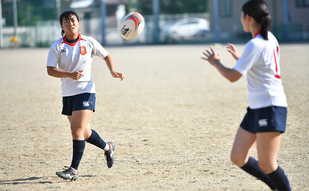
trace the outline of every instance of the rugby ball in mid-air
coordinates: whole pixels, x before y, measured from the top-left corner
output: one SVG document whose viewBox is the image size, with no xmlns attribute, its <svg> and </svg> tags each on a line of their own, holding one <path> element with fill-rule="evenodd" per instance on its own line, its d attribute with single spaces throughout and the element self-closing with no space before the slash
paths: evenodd
<svg viewBox="0 0 309 191">
<path fill-rule="evenodd" d="M 143 31 L 145 24 L 144 18 L 143 17 L 140 13 L 136 12 L 132 12 L 128 14 L 121 20 L 119 28 L 119 32 L 122 37 L 127 40 L 131 40 L 135 38 Z"/>
</svg>

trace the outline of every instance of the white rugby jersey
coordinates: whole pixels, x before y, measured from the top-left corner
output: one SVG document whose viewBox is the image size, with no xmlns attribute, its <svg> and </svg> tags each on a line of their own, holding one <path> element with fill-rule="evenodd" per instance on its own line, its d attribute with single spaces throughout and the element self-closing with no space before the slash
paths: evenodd
<svg viewBox="0 0 309 191">
<path fill-rule="evenodd" d="M 254 109 L 271 106 L 280 106 L 287 107 L 286 97 L 284 92 L 280 75 L 280 67 L 279 63 L 280 59 L 280 50 L 278 42 L 274 35 L 270 32 L 268 32 L 268 40 L 264 40 L 262 36 L 258 32 L 257 35 L 246 44 L 244 51 L 234 67 L 234 69 L 241 73 L 243 75 L 247 74 L 249 107 L 252 109 Z"/>
<path fill-rule="evenodd" d="M 62 83 L 61 88 L 62 92 L 62 96 L 66 97 L 83 93 L 95 93 L 95 88 L 94 84 L 92 80 L 91 69 L 93 58 L 93 56 L 98 56 L 103 59 L 108 55 L 108 52 L 102 47 L 100 43 L 93 38 L 78 34 L 79 38 L 75 43 L 70 43 L 66 41 L 66 36 L 60 39 L 53 43 L 49 51 L 47 62 L 47 66 L 56 67 L 62 70 L 74 72 L 83 70 L 82 74 L 85 75 L 78 80 L 74 80 L 70 78 L 61 78 Z"/>
</svg>

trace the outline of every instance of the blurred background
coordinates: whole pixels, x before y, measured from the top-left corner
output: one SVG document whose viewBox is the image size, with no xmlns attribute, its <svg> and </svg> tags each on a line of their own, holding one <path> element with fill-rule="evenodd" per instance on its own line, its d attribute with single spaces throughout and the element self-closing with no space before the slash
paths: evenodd
<svg viewBox="0 0 309 191">
<path fill-rule="evenodd" d="M 0 0 L 0 48 L 19 47 L 50 47 L 52 43 L 61 37 L 61 30 L 59 21 L 59 17 L 62 12 L 68 10 L 74 10 L 81 16 L 80 29 L 80 34 L 91 36 L 95 38 L 104 45 L 149 44 L 167 44 L 206 43 L 245 42 L 251 38 L 251 34 L 244 32 L 240 21 L 241 7 L 246 0 Z M 280 42 L 309 42 L 309 0 L 267 0 L 272 18 L 272 31 L 276 36 Z M 143 15 L 145 19 L 145 27 L 143 32 L 135 39 L 128 41 L 121 38 L 118 31 L 119 22 L 127 13 L 137 11 Z"/>
</svg>

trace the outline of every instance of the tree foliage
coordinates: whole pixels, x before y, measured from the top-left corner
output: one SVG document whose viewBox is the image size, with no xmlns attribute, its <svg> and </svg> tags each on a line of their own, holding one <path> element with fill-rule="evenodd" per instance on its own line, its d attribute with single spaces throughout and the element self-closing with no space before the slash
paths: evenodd
<svg viewBox="0 0 309 191">
<path fill-rule="evenodd" d="M 38 21 L 47 20 L 53 20 L 58 19 L 59 15 L 57 15 L 56 4 L 57 3 L 53 0 L 46 1 L 38 0 L 25 0 L 21 1 L 17 1 L 18 22 L 18 26 L 34 26 Z M 13 3 L 12 1 L 2 2 L 2 17 L 5 18 L 6 22 L 6 26 L 13 26 L 14 24 L 14 18 Z M 69 1 L 63 1 L 65 2 L 61 2 L 61 9 L 65 10 L 69 7 L 70 3 Z"/>
<path fill-rule="evenodd" d="M 207 12 L 207 0 L 160 0 L 160 13 L 163 14 L 172 14 L 191 13 L 203 13 Z M 137 0 L 137 2 L 134 2 L 130 4 L 131 8 L 134 8 L 142 14 L 149 15 L 153 14 L 152 8 L 153 0 Z"/>
</svg>

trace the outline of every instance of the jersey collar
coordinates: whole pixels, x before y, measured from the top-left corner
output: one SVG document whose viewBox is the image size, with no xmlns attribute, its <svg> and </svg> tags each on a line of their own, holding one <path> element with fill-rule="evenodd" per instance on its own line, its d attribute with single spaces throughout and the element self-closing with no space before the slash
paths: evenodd
<svg viewBox="0 0 309 191">
<path fill-rule="evenodd" d="M 255 37 L 260 34 L 260 28 L 256 33 L 254 37 Z"/>
<path fill-rule="evenodd" d="M 67 42 L 67 39 L 65 35 L 63 38 L 63 42 L 61 44 L 65 43 L 66 44 L 71 45 L 69 46 L 74 46 L 80 41 L 85 39 L 82 39 L 80 34 L 78 34 L 78 40 L 76 42 L 72 43 Z"/>
</svg>

